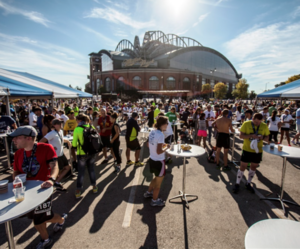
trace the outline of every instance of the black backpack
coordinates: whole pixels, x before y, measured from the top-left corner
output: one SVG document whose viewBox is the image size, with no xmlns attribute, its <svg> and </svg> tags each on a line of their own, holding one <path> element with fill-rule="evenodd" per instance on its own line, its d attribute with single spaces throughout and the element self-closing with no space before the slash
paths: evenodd
<svg viewBox="0 0 300 249">
<path fill-rule="evenodd" d="M 95 128 L 91 126 L 87 127 L 81 126 L 84 130 L 83 131 L 83 139 L 84 141 L 82 145 L 80 145 L 82 149 L 85 153 L 87 155 L 92 155 L 97 153 L 101 151 L 102 149 L 102 145 L 101 141 L 100 136 Z"/>
</svg>

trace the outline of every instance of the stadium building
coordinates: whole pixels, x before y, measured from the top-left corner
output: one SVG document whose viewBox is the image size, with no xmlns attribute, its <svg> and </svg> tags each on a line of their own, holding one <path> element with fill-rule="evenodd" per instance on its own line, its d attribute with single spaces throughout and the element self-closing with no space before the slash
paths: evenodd
<svg viewBox="0 0 300 249">
<path fill-rule="evenodd" d="M 130 93 L 134 90 L 144 96 L 179 96 L 183 97 L 190 96 L 198 96 L 202 94 L 202 85 L 209 83 L 212 89 L 216 83 L 222 82 L 227 85 L 228 93 L 232 92 L 242 75 L 237 73 L 236 69 L 227 58 L 216 50 L 204 46 L 194 39 L 186 37 L 180 37 L 174 34 L 165 34 L 160 31 L 146 31 L 141 45 L 138 35 L 136 36 L 133 43 L 127 39 L 121 40 L 114 51 L 102 49 L 97 53 L 94 52 L 90 54 L 90 82 L 86 86 L 92 89 L 92 93 L 115 92 L 123 94 Z M 212 98 L 214 93 L 209 93 Z"/>
</svg>

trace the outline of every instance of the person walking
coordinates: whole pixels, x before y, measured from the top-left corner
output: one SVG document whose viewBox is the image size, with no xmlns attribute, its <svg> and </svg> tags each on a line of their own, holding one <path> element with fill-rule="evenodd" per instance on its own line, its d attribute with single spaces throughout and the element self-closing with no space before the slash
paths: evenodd
<svg viewBox="0 0 300 249">
<path fill-rule="evenodd" d="M 165 140 L 163 132 L 166 131 L 168 124 L 168 119 L 163 116 L 159 116 L 155 125 L 156 129 L 150 132 L 148 146 L 149 146 L 150 156 L 149 162 L 150 172 L 154 174 L 155 178 L 151 182 L 147 192 L 143 194 L 145 198 L 152 198 L 150 205 L 154 207 L 155 206 L 165 206 L 165 201 L 162 200 L 159 196 L 161 185 L 162 182 L 166 173 L 165 162 L 165 151 L 171 146 L 169 145 L 164 146 L 164 142 Z"/>
<path fill-rule="evenodd" d="M 279 130 L 281 126 L 281 122 L 279 117 L 277 117 L 277 111 L 275 110 L 274 109 L 270 117 L 268 118 L 267 123 L 270 133 L 269 138 L 269 142 L 272 142 L 272 138 L 274 138 L 274 142 L 277 144 L 278 144 L 278 140 L 277 138 Z"/>
<path fill-rule="evenodd" d="M 293 119 L 291 115 L 290 116 L 290 111 L 287 109 L 286 108 L 283 115 L 282 113 L 281 120 L 281 132 L 280 143 L 281 145 L 285 134 L 286 135 L 287 143 L 288 141 L 288 146 L 291 146 L 290 141 L 290 137 L 289 133 L 291 121 Z"/>
<path fill-rule="evenodd" d="M 207 132 L 208 124 L 208 120 L 205 119 L 205 113 L 201 113 L 197 123 L 198 123 L 197 126 L 198 145 L 201 146 L 201 141 L 203 138 L 203 147 L 205 150 L 206 146 Z"/>
<path fill-rule="evenodd" d="M 208 122 L 208 143 L 211 144 L 212 128 L 212 124 L 215 118 L 215 114 L 214 113 L 211 109 L 211 106 L 209 105 L 208 104 L 207 109 L 204 113 L 205 113 L 205 118 Z"/>
<path fill-rule="evenodd" d="M 112 145 L 112 149 L 116 164 L 115 168 L 115 172 L 118 173 L 120 172 L 121 165 L 120 146 L 120 138 L 119 140 L 120 134 L 120 127 L 118 123 L 116 122 L 118 118 L 118 114 L 115 112 L 110 116 L 110 120 L 113 125 L 111 132 L 111 138 L 110 142 Z"/>
</svg>

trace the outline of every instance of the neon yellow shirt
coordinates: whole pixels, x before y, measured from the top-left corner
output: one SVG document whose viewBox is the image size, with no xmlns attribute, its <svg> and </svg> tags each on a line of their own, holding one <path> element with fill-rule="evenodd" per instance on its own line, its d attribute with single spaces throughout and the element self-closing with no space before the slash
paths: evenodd
<svg viewBox="0 0 300 249">
<path fill-rule="evenodd" d="M 242 132 L 247 135 L 254 134 L 257 129 L 257 126 L 254 126 L 255 130 L 254 132 L 252 125 L 252 121 L 251 120 L 249 121 L 244 122 L 240 129 L 240 132 Z M 261 122 L 260 126 L 259 124 L 258 135 L 268 136 L 270 133 L 267 124 L 263 122 Z M 256 153 L 254 149 L 253 151 L 250 146 L 251 142 L 251 140 L 249 139 L 244 139 L 243 146 L 243 150 L 248 151 L 246 152 Z M 263 141 L 264 140 L 260 140 L 258 143 L 258 148 L 260 153 L 262 153 Z"/>
<path fill-rule="evenodd" d="M 83 133 L 84 128 L 82 127 L 76 127 L 74 131 L 73 136 L 72 147 L 76 147 L 77 149 L 77 155 L 85 155 L 85 153 L 82 149 L 81 144 L 82 146 L 84 142 Z M 86 127 L 90 127 L 90 125 L 88 124 L 82 126 Z"/>
<path fill-rule="evenodd" d="M 154 111 L 154 123 L 156 123 L 156 118 L 161 111 L 159 108 L 156 108 Z"/>
<path fill-rule="evenodd" d="M 79 114 L 79 108 L 77 106 L 73 108 L 74 113 L 75 117 Z"/>
</svg>

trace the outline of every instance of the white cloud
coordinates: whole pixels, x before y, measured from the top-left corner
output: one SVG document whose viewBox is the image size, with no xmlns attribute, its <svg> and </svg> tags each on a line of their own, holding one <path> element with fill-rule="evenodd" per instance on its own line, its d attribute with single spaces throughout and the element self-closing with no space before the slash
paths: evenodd
<svg viewBox="0 0 300 249">
<path fill-rule="evenodd" d="M 220 4 L 223 0 L 218 0 L 214 5 L 216 6 Z"/>
<path fill-rule="evenodd" d="M 85 14 L 85 18 L 100 18 L 113 23 L 118 24 L 123 24 L 131 27 L 137 29 L 141 29 L 150 27 L 155 26 L 155 22 L 154 21 L 144 22 L 137 21 L 132 18 L 128 15 L 122 13 L 114 9 L 109 7 L 104 7 L 106 8 L 93 8 L 86 16 Z"/>
<path fill-rule="evenodd" d="M 0 8 L 4 9 L 7 14 L 16 14 L 21 15 L 32 21 L 43 25 L 47 27 L 48 27 L 48 23 L 50 23 L 50 21 L 44 17 L 41 13 L 33 11 L 28 11 L 21 9 L 17 8 L 7 4 L 0 0 Z"/>
<path fill-rule="evenodd" d="M 71 84 L 74 85 L 83 86 L 88 81 L 86 77 L 89 73 L 89 61 L 88 57 L 70 49 L 55 45 L 39 41 L 33 40 L 27 37 L 13 36 L 0 33 L 0 68 L 9 69 L 31 73 L 47 79 L 67 85 Z"/>
<path fill-rule="evenodd" d="M 298 6 L 294 11 L 292 14 L 292 17 L 295 18 L 299 16 L 300 16 L 300 6 Z"/>
<path fill-rule="evenodd" d="M 256 26 L 242 33 L 233 39 L 225 43 L 226 55 L 243 75 L 243 77 L 247 78 L 252 88 L 258 89 L 262 83 L 269 82 L 271 83 L 269 87 L 287 79 L 290 75 L 299 74 L 300 56 L 300 47 L 299 38 L 296 34 L 300 34 L 300 23 L 285 23 L 281 22 L 263 27 Z"/>
<path fill-rule="evenodd" d="M 201 15 L 198 19 L 198 21 L 193 24 L 193 27 L 197 26 L 197 25 L 203 21 L 209 14 L 210 13 L 208 13 Z"/>
</svg>

